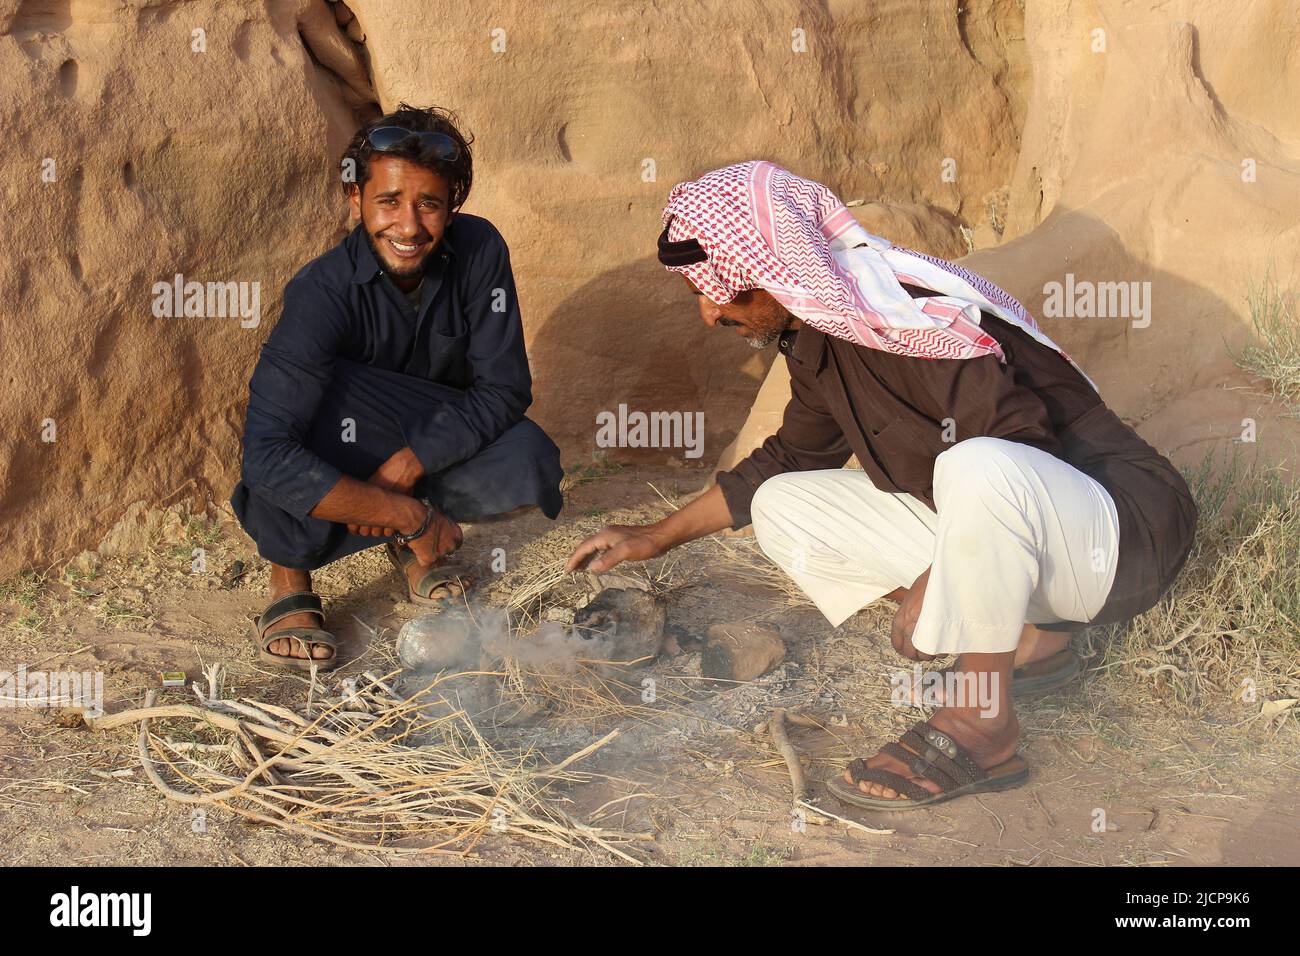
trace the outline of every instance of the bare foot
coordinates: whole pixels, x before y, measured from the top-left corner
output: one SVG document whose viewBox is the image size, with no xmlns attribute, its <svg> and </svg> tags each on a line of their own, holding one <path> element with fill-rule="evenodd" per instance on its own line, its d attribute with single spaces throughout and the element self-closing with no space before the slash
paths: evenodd
<svg viewBox="0 0 1300 956">
<path fill-rule="evenodd" d="M 270 595 L 272 601 L 291 593 L 312 591 L 310 572 L 287 568 L 271 564 Z M 268 651 L 275 656 L 305 659 L 307 654 L 302 641 L 289 638 L 279 638 L 271 642 Z M 321 628 L 324 623 L 323 618 L 314 611 L 306 611 L 289 616 L 276 623 L 275 628 Z M 310 643 L 311 657 L 318 660 L 330 658 L 335 651 L 326 644 Z"/>
<path fill-rule="evenodd" d="M 1013 666 L 1018 667 L 1050 657 L 1069 646 L 1071 636 L 1069 632 L 1057 631 L 1044 631 L 1035 625 L 1026 623 L 1017 646 Z M 900 587 L 884 595 L 884 599 L 899 603 L 907 596 L 908 588 Z"/>
<path fill-rule="evenodd" d="M 1071 633 L 1063 631 L 1045 631 L 1032 624 L 1025 624 L 1017 649 L 1013 663 L 1016 668 L 1048 658 L 1067 648 L 1070 644 Z"/>
</svg>

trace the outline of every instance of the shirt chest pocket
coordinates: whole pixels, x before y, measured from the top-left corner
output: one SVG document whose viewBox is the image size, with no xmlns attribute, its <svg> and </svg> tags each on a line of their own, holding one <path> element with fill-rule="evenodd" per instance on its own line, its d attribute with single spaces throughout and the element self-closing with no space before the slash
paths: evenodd
<svg viewBox="0 0 1300 956">
<path fill-rule="evenodd" d="M 873 429 L 869 424 L 864 428 L 865 440 L 878 464 L 887 475 L 892 475 L 893 469 L 898 463 L 898 452 L 905 439 L 907 431 L 903 422 L 896 418 L 885 423 L 881 428 Z"/>
<path fill-rule="evenodd" d="M 877 431 L 868 431 L 867 443 L 878 466 L 896 489 L 925 498 L 929 497 L 932 487 L 933 463 L 939 451 L 951 446 L 941 445 L 938 432 L 929 440 L 918 434 L 913 424 L 902 418 L 894 418 Z"/>
<path fill-rule="evenodd" d="M 469 333 L 449 334 L 432 330 L 428 338 L 428 359 L 429 365 L 427 377 L 432 380 L 459 388 L 467 388 L 470 383 L 470 369 L 467 359 L 470 337 Z"/>
</svg>

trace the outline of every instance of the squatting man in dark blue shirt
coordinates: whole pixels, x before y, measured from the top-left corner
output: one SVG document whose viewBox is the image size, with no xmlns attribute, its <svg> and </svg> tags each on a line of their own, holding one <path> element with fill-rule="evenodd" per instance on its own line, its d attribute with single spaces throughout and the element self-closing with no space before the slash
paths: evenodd
<svg viewBox="0 0 1300 956">
<path fill-rule="evenodd" d="M 266 342 L 252 376 L 243 446 L 242 478 L 231 499 L 237 516 L 271 566 L 271 602 L 253 626 L 262 659 L 291 667 L 331 669 L 337 662 L 336 640 L 327 630 L 310 572 L 385 539 L 390 559 L 404 572 L 410 600 L 431 605 L 459 598 L 474 584 L 465 568 L 445 560 L 463 540 L 458 521 L 478 520 L 536 506 L 553 519 L 561 509 L 559 449 L 524 413 L 531 403 L 531 381 L 507 245 L 488 220 L 458 212 L 473 183 L 470 146 L 448 112 L 405 105 L 356 132 L 341 164 L 355 227 L 342 243 L 305 265 L 286 286 L 282 316 Z"/>
</svg>

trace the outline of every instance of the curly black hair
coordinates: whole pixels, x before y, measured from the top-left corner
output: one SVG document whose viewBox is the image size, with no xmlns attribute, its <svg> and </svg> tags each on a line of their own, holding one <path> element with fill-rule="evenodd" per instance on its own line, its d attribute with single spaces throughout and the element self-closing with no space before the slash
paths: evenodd
<svg viewBox="0 0 1300 956">
<path fill-rule="evenodd" d="M 395 110 L 361 127 L 349 143 L 341 162 L 344 175 L 342 184 L 345 192 L 349 192 L 353 183 L 363 190 L 370 177 L 369 161 L 374 153 L 367 140 L 369 133 L 382 126 L 399 126 L 415 132 L 431 131 L 446 134 L 460 146 L 459 156 L 451 162 L 424 160 L 415 141 L 394 150 L 387 150 L 380 155 L 400 157 L 429 169 L 447 179 L 450 191 L 449 204 L 452 211 L 457 210 L 467 198 L 472 184 L 472 159 L 470 147 L 474 137 L 466 137 L 457 126 L 455 113 L 438 107 L 418 108 L 403 102 Z"/>
</svg>

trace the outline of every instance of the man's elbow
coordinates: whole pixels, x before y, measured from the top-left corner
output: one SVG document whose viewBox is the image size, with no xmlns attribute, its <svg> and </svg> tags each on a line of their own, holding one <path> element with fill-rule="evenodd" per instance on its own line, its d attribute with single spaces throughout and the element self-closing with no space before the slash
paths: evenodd
<svg viewBox="0 0 1300 956">
<path fill-rule="evenodd" d="M 531 387 L 527 385 L 511 385 L 496 390 L 500 419 L 507 426 L 515 424 L 522 420 L 532 403 Z"/>
<path fill-rule="evenodd" d="M 302 448 L 300 444 L 287 437 L 264 437 L 245 441 L 241 469 L 241 478 L 246 485 L 254 489 L 263 489 L 273 487 L 277 484 L 276 477 L 284 474 L 286 470 L 286 463 L 296 449 Z"/>
<path fill-rule="evenodd" d="M 252 452 L 246 445 L 241 465 L 241 480 L 243 484 L 254 490 L 266 487 L 266 479 L 269 469 L 262 455 Z"/>
</svg>

